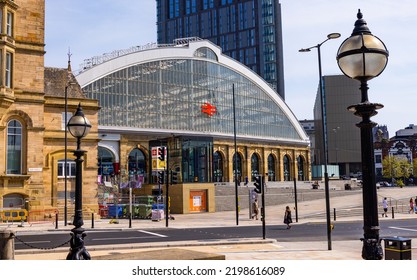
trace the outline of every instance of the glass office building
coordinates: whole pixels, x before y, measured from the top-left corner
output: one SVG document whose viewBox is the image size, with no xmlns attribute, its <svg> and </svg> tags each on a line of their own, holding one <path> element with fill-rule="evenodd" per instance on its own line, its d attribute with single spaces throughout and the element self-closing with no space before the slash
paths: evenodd
<svg viewBox="0 0 417 280">
<path fill-rule="evenodd" d="M 168 44 L 179 38 L 198 37 L 206 39 L 221 47 L 223 53 L 241 62 L 264 78 L 278 93 L 285 100 L 283 61 L 282 33 L 281 18 L 281 5 L 278 0 L 157 0 L 157 39 L 159 44 Z"/>
<path fill-rule="evenodd" d="M 140 47 L 122 51 L 115 51 L 111 57 L 96 57 L 86 61 L 85 69 L 76 77 L 87 97 L 98 100 L 101 108 L 99 112 L 99 175 L 106 176 L 120 168 L 139 178 L 145 184 L 155 183 L 155 167 L 152 161 L 152 151 L 159 146 L 167 147 L 167 169 L 179 172 L 181 184 L 194 183 L 233 182 L 235 177 L 242 182 L 247 176 L 251 181 L 257 174 L 267 174 L 270 181 L 299 180 L 309 179 L 309 140 L 302 127 L 286 104 L 262 78 L 242 64 L 221 53 L 220 48 L 209 41 L 195 38 L 187 40 L 177 40 L 171 45 Z"/>
</svg>

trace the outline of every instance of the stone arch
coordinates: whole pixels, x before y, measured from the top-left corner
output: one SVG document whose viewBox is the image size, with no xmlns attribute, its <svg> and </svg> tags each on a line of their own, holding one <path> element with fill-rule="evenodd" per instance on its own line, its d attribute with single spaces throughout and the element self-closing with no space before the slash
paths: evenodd
<svg viewBox="0 0 417 280">
<path fill-rule="evenodd" d="M 226 160 L 225 162 L 226 157 L 223 151 L 218 150 L 213 152 L 213 174 L 214 182 L 222 182 L 225 180 Z"/>
<path fill-rule="evenodd" d="M 130 150 L 127 157 L 127 171 L 129 175 L 130 176 L 134 176 L 135 181 L 138 181 L 146 183 L 148 182 L 149 165 L 148 162 L 149 160 L 147 151 L 142 146 L 138 145 L 138 146 Z"/>
<path fill-rule="evenodd" d="M 267 157 L 267 167 L 268 181 L 277 181 L 278 177 L 276 171 L 277 173 L 277 165 L 278 167 L 276 155 L 272 153 L 270 153 Z"/>
<path fill-rule="evenodd" d="M 254 181 L 254 178 L 257 176 L 263 176 L 262 160 L 262 159 L 261 155 L 257 152 L 253 152 L 250 157 L 250 159 L 248 157 L 248 161 L 250 160 L 250 166 L 251 166 L 250 170 L 251 174 L 250 175 L 251 181 Z"/>
<path fill-rule="evenodd" d="M 7 194 L 3 195 L 2 200 L 0 204 L 2 205 L 2 208 L 17 208 L 22 209 L 27 208 L 27 198 L 29 197 L 27 194 L 18 192 L 12 192 Z"/>
<path fill-rule="evenodd" d="M 6 126 L 10 119 L 17 117 L 24 123 L 27 129 L 32 129 L 33 127 L 33 123 L 32 119 L 28 114 L 23 111 L 19 110 L 13 110 L 9 112 L 8 112 L 6 117 L 1 121 L 1 126 L 4 127 Z"/>
<path fill-rule="evenodd" d="M 306 178 L 307 172 L 306 172 L 307 170 L 306 165 L 307 161 L 305 157 L 304 156 L 300 154 L 297 158 L 297 170 L 298 174 L 297 175 L 297 179 L 300 181 L 305 181 L 307 177 Z"/>
<path fill-rule="evenodd" d="M 232 168 L 231 173 L 233 181 L 235 180 L 235 170 L 237 170 L 237 176 L 238 182 L 242 182 L 243 176 L 244 166 L 244 157 L 243 153 L 238 150 L 237 152 L 233 153 L 232 160 Z M 237 158 L 237 169 L 235 166 L 235 155 Z"/>
<path fill-rule="evenodd" d="M 283 171 L 284 181 L 291 181 L 292 175 L 292 167 L 291 169 L 292 163 L 292 159 L 290 155 L 288 154 L 284 154 L 283 159 Z"/>
<path fill-rule="evenodd" d="M 44 169 L 49 170 L 50 182 L 49 186 L 45 185 L 45 192 L 51 199 L 51 206 L 57 207 L 57 200 L 59 196 L 60 190 L 65 190 L 65 179 L 59 179 L 58 172 L 58 161 L 65 159 L 65 149 L 60 149 L 55 151 L 51 152 L 46 155 L 45 165 Z M 67 178 L 67 190 L 70 194 L 70 197 L 72 196 L 71 193 L 75 193 L 75 182 L 74 178 Z M 72 161 L 76 158 L 72 152 L 69 149 L 67 152 L 67 159 Z M 87 159 L 87 152 L 84 156 L 84 163 Z M 83 169 L 87 166 L 83 163 Z"/>
</svg>

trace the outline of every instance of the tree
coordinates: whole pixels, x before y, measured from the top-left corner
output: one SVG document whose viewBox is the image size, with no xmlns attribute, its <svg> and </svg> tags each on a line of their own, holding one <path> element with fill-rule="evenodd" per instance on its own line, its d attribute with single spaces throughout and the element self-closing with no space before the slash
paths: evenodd
<svg viewBox="0 0 417 280">
<path fill-rule="evenodd" d="M 382 162 L 383 168 L 383 176 L 386 178 L 409 178 L 411 174 L 412 176 L 413 174 L 413 165 L 406 159 L 393 156 L 389 156 L 389 157 L 384 158 Z"/>
</svg>

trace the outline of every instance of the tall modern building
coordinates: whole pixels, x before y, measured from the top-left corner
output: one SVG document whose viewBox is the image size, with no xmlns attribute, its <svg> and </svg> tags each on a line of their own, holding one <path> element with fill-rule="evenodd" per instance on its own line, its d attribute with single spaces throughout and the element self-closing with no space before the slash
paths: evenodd
<svg viewBox="0 0 417 280">
<path fill-rule="evenodd" d="M 360 102 L 360 93 L 359 89 L 360 85 L 357 81 L 349 78 L 343 75 L 331 75 L 327 76 L 323 76 L 323 86 L 325 97 L 325 112 L 327 131 L 328 165 L 339 165 L 339 175 L 349 175 L 356 174 L 361 171 L 361 156 L 360 131 L 356 124 L 360 122 L 360 118 L 347 110 L 347 107 Z M 324 165 L 324 151 L 322 121 L 322 103 L 321 105 L 320 91 L 318 90 L 314 107 L 315 133 L 315 137 L 312 160 L 315 164 Z"/>
<path fill-rule="evenodd" d="M 198 37 L 206 39 L 221 47 L 223 53 L 246 65 L 267 81 L 280 96 L 285 100 L 284 81 L 281 12 L 281 5 L 278 0 L 157 0 L 157 39 L 159 44 L 170 44 L 179 38 Z"/>
</svg>

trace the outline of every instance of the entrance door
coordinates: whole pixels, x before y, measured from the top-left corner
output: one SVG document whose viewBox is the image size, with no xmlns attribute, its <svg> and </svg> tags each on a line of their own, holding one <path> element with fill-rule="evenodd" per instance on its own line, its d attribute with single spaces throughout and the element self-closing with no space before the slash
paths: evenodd
<svg viewBox="0 0 417 280">
<path fill-rule="evenodd" d="M 207 212 L 207 191 L 205 190 L 191 190 L 190 193 L 190 212 Z"/>
</svg>

